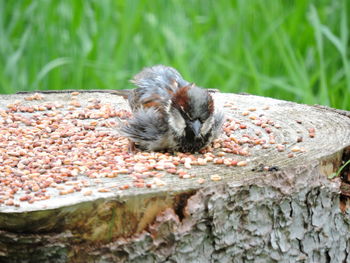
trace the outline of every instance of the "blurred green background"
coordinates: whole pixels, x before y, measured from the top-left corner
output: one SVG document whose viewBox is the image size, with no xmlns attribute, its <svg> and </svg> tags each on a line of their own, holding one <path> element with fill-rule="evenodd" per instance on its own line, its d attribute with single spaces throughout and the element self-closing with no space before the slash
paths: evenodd
<svg viewBox="0 0 350 263">
<path fill-rule="evenodd" d="M 170 65 L 178 69 L 185 79 L 207 88 L 217 88 L 225 92 L 244 92 L 312 104 L 317 103 L 350 110 L 350 93 L 349 24 L 350 4 L 348 0 L 238 0 L 234 1 L 162 0 L 149 1 L 144 0 L 115 1 L 111 0 L 0 0 L 0 93 L 13 93 L 18 91 L 60 89 L 109 89 L 132 88 L 128 80 L 143 67 L 158 64 Z"/>
</svg>

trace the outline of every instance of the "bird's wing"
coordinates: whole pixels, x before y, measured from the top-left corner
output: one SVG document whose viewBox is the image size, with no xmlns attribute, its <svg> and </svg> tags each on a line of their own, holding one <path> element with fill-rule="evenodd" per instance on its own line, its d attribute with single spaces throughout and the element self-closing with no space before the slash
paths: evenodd
<svg viewBox="0 0 350 263">
<path fill-rule="evenodd" d="M 188 85 L 188 82 L 184 80 L 180 74 L 176 69 L 162 65 L 155 65 L 157 66 L 148 67 L 144 68 L 141 72 L 135 75 L 131 82 L 137 86 L 141 88 L 152 89 L 155 87 L 170 92 L 170 91 L 174 92 L 176 88 Z"/>
<path fill-rule="evenodd" d="M 183 79 L 179 72 L 177 72 L 174 68 L 168 67 L 161 65 L 156 66 L 150 67 L 145 68 L 139 73 L 135 75 L 131 82 L 139 88 L 134 89 L 132 93 L 128 97 L 131 108 L 135 110 L 141 107 L 146 108 L 154 107 L 162 111 L 168 103 L 172 95 L 176 92 L 179 87 L 184 86 L 189 83 Z"/>
</svg>

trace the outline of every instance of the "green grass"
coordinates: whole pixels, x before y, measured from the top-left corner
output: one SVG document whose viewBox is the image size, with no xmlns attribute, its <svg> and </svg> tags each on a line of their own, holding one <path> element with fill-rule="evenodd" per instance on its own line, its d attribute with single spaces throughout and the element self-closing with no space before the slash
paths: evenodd
<svg viewBox="0 0 350 263">
<path fill-rule="evenodd" d="M 0 0 L 0 93 L 12 93 L 25 90 L 72 89 L 102 89 L 131 88 L 128 80 L 143 67 L 161 63 L 177 68 L 186 79 L 206 88 L 217 88 L 226 92 L 244 92 L 312 104 L 317 103 L 350 110 L 350 62 L 348 46 L 350 46 L 349 27 L 350 3 L 346 0 L 250 0 L 223 1 L 157 0 L 153 1 L 141 0 L 118 1 L 106 0 L 62 0 L 58 1 L 40 0 Z"/>
</svg>

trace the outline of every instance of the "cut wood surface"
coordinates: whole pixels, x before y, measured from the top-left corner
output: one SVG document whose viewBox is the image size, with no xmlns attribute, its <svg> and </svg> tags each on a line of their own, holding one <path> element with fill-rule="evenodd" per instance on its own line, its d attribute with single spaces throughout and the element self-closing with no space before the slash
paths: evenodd
<svg viewBox="0 0 350 263">
<path fill-rule="evenodd" d="M 59 168 L 52 164 L 41 170 L 34 165 L 30 170 L 22 159 L 34 160 L 36 154 L 45 153 L 45 147 L 41 144 L 42 151 L 32 151 L 36 146 L 26 147 L 13 141 L 16 134 L 26 134 L 26 129 L 37 132 L 43 136 L 23 138 L 28 144 L 32 140 L 50 139 L 51 145 L 60 144 L 70 140 L 74 133 L 52 137 L 54 129 L 42 126 L 39 119 L 58 116 L 62 123 L 71 123 L 90 134 L 102 132 L 109 141 L 103 145 L 118 140 L 126 154 L 127 141 L 118 135 L 118 114 L 106 115 L 106 110 L 129 110 L 125 100 L 117 95 L 84 92 L 79 94 L 65 93 L 36 95 L 32 94 L 0 95 L 0 121 L 2 126 L 0 136 L 0 156 L 2 163 L 0 170 L 0 261 L 9 262 L 289 262 L 350 262 L 350 244 L 349 213 L 344 200 L 340 201 L 340 178 L 328 179 L 349 156 L 350 138 L 350 119 L 348 113 L 326 108 L 304 105 L 259 96 L 215 93 L 215 105 L 222 107 L 228 119 L 224 127 L 223 135 L 206 151 L 193 156 L 177 154 L 167 156 L 177 156 L 175 172 L 171 174 L 168 168 L 152 166 L 153 170 L 145 171 L 142 167 L 129 165 L 127 172 L 115 171 L 115 176 L 108 170 L 109 162 L 92 174 L 86 174 L 84 159 L 74 159 L 71 154 L 75 147 L 67 149 L 66 158 L 59 156 Z M 67 179 L 42 186 L 39 181 L 45 182 L 52 170 L 61 168 L 69 169 Z M 148 158 L 164 164 L 160 159 L 168 155 L 135 153 L 128 155 L 136 164 Z M 31 187 L 23 189 L 26 180 L 31 182 Z M 47 162 L 58 161 L 52 155 Z M 11 188 L 18 187 L 11 193 Z"/>
</svg>

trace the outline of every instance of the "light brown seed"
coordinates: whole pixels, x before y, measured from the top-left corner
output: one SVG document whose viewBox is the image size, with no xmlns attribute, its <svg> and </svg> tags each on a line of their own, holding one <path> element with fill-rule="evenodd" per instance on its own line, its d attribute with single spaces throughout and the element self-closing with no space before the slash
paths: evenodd
<svg viewBox="0 0 350 263">
<path fill-rule="evenodd" d="M 201 184 L 205 183 L 205 179 L 204 178 L 200 178 L 196 181 L 200 184 Z"/>
<path fill-rule="evenodd" d="M 302 149 L 298 146 L 293 146 L 291 149 L 292 152 L 300 152 L 301 150 Z"/>
<path fill-rule="evenodd" d="M 247 166 L 248 162 L 244 160 L 245 161 L 239 161 L 237 164 L 237 166 L 241 167 L 246 166 Z"/>
<path fill-rule="evenodd" d="M 217 174 L 214 174 L 210 176 L 210 179 L 213 181 L 218 181 L 222 180 L 222 177 L 221 176 Z"/>
<path fill-rule="evenodd" d="M 87 190 L 83 192 L 84 197 L 85 196 L 88 196 L 92 195 L 92 190 Z"/>
<path fill-rule="evenodd" d="M 98 192 L 103 193 L 110 192 L 111 190 L 112 189 L 105 188 L 102 188 L 98 189 Z"/>
<path fill-rule="evenodd" d="M 280 152 L 283 152 L 285 150 L 285 146 L 281 144 L 277 144 L 279 145 L 276 145 L 276 149 Z"/>
</svg>

